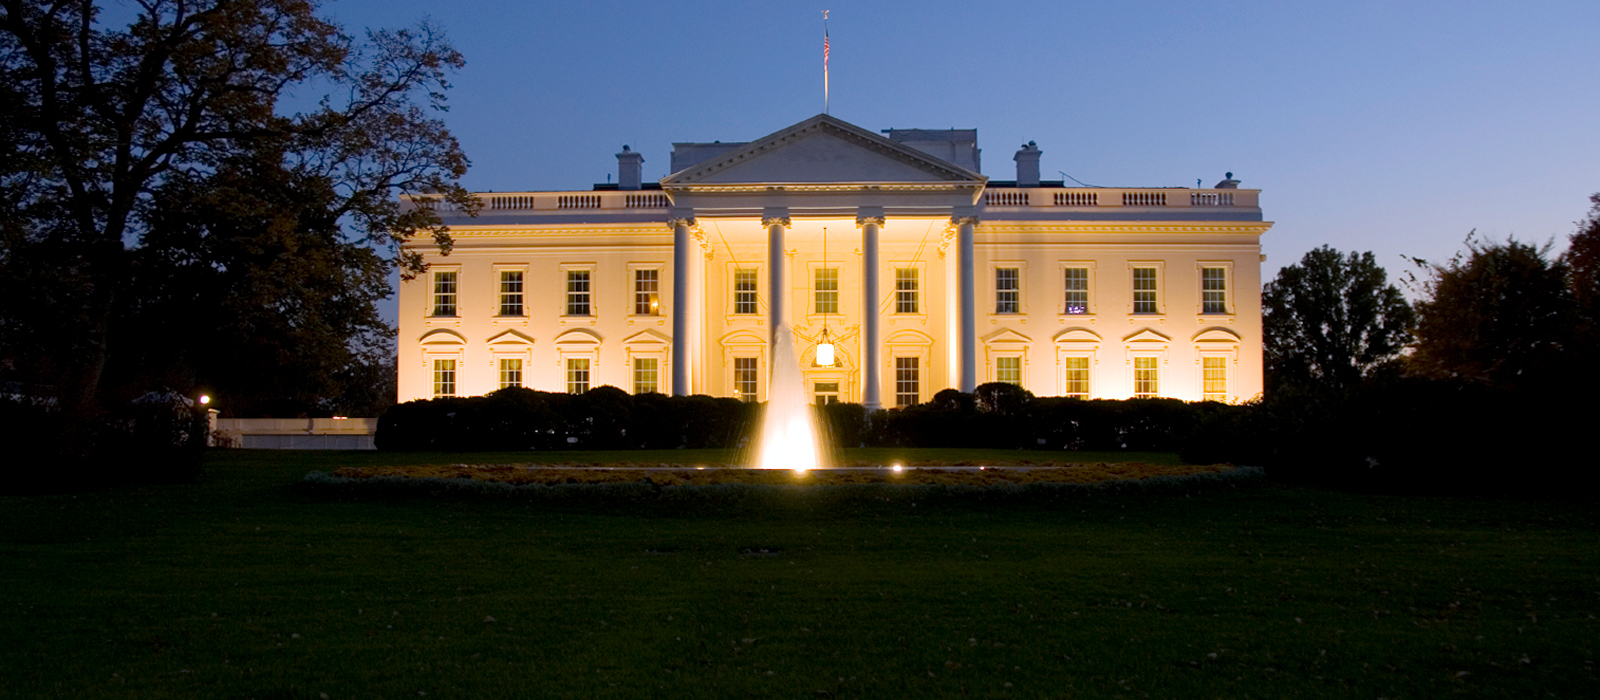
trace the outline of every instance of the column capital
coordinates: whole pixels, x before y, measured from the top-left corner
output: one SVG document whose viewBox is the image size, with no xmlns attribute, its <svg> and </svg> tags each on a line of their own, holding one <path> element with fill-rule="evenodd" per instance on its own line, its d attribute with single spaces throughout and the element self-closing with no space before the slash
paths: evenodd
<svg viewBox="0 0 1600 700">
<path fill-rule="evenodd" d="M 763 209 L 762 218 L 762 223 L 763 227 L 781 226 L 786 229 L 792 227 L 788 209 L 784 207 L 769 207 Z"/>
<path fill-rule="evenodd" d="M 667 219 L 666 224 L 669 227 L 675 229 L 680 226 L 691 229 L 696 226 L 696 219 L 691 215 L 686 217 L 675 217 Z"/>
<path fill-rule="evenodd" d="M 954 214 L 951 218 L 952 225 L 957 226 L 976 226 L 979 222 L 979 216 L 969 214 L 965 215 L 959 214 Z"/>
<path fill-rule="evenodd" d="M 864 227 L 868 225 L 874 225 L 880 227 L 884 227 L 886 219 L 883 215 L 877 215 L 873 216 L 865 215 L 857 215 L 856 222 L 857 227 Z"/>
</svg>

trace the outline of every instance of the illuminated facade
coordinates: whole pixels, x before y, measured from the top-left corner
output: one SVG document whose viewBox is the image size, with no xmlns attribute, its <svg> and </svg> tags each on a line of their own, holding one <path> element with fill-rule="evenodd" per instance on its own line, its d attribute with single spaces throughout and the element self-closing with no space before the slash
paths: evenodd
<svg viewBox="0 0 1600 700">
<path fill-rule="evenodd" d="M 1261 392 L 1260 237 L 1272 224 L 1262 220 L 1258 190 L 1240 189 L 1231 177 L 1212 188 L 1069 188 L 1039 178 L 1039 149 L 1030 143 L 1016 153 L 1017 180 L 1002 183 L 981 176 L 975 130 L 890 130 L 879 135 L 823 114 L 751 143 L 674 143 L 671 174 L 657 183 L 640 183 L 642 156 L 624 147 L 617 184 L 566 192 L 484 193 L 479 217 L 445 216 L 456 244 L 445 257 L 424 240 L 414 243 L 432 268 L 400 288 L 400 399 L 476 395 L 515 385 L 548 391 L 580 391 L 608 384 L 633 393 L 707 394 L 764 401 L 775 327 L 791 327 L 808 391 L 820 401 L 848 401 L 886 408 L 926 401 L 940 390 L 1000 381 L 1016 383 L 1038 395 L 1113 398 L 1144 396 L 1240 401 Z M 831 365 L 816 361 L 824 338 L 835 348 Z"/>
</svg>

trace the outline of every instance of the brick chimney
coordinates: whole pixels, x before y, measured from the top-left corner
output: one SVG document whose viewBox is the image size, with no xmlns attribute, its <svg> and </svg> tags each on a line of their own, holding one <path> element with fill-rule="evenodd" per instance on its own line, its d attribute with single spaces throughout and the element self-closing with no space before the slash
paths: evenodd
<svg viewBox="0 0 1600 700">
<path fill-rule="evenodd" d="M 641 154 L 631 151 L 630 146 L 624 145 L 621 153 L 616 154 L 619 169 L 618 180 L 618 190 L 641 190 L 642 172 L 642 164 L 644 160 Z"/>
<path fill-rule="evenodd" d="M 1042 152 L 1032 140 L 1018 150 L 1014 157 L 1016 164 L 1016 187 L 1038 187 L 1040 183 L 1040 159 Z"/>
</svg>

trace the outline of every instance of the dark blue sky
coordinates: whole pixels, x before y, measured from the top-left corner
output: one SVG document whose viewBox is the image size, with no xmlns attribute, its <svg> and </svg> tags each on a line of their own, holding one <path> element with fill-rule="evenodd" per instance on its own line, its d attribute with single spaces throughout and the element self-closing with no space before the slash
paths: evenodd
<svg viewBox="0 0 1600 700">
<path fill-rule="evenodd" d="M 1600 183 L 1600 2 L 1099 2 L 775 2 L 481 2 L 447 5 L 409 0 L 348 0 L 324 8 L 351 29 L 403 26 L 427 15 L 444 27 L 469 64 L 456 78 L 447 119 L 474 163 L 465 183 L 476 190 L 585 189 L 616 171 L 614 154 L 626 143 L 644 155 L 647 180 L 667 175 L 671 141 L 752 140 L 821 112 L 821 9 L 831 10 L 832 114 L 866 128 L 978 128 L 986 175 L 1012 179 L 1012 153 L 1027 140 L 1040 144 L 1047 178 L 1061 171 L 1087 183 L 1112 186 L 1209 186 L 1230 170 L 1248 187 L 1261 188 L 1265 215 L 1278 225 L 1264 237 L 1267 279 L 1316 245 L 1375 252 L 1393 278 L 1409 268 L 1401 255 L 1448 259 L 1472 228 L 1489 237 L 1564 241 Z"/>
</svg>

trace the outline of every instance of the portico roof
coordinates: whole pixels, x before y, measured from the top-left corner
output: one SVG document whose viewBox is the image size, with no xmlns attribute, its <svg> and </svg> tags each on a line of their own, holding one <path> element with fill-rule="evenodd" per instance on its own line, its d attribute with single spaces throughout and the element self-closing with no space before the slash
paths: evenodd
<svg viewBox="0 0 1600 700">
<path fill-rule="evenodd" d="M 683 169 L 659 180 L 676 208 L 693 210 L 696 216 L 741 216 L 771 209 L 786 209 L 795 215 L 852 215 L 860 209 L 885 209 L 886 213 L 948 215 L 954 208 L 974 206 L 988 179 L 984 176 L 828 115 L 820 115 Z"/>
</svg>

